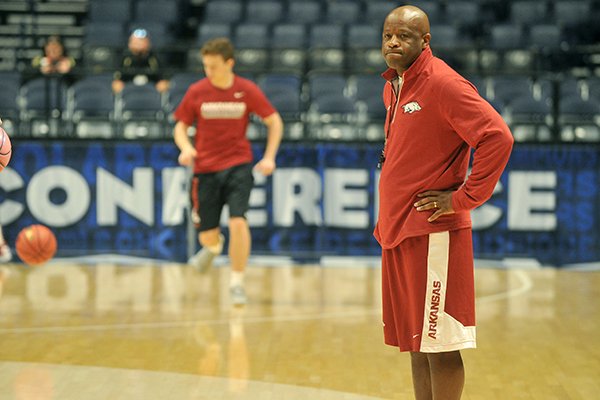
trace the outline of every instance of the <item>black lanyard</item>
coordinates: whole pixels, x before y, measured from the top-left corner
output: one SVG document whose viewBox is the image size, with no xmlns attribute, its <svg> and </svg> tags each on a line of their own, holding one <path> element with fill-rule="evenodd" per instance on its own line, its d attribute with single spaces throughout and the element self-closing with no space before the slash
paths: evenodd
<svg viewBox="0 0 600 400">
<path fill-rule="evenodd" d="M 400 85 L 398 85 L 398 89 L 396 89 L 391 81 L 392 91 L 390 93 L 391 97 L 390 101 L 391 107 L 387 121 L 387 125 L 385 128 L 385 137 L 383 147 L 381 150 L 378 161 L 377 168 L 381 169 L 385 160 L 385 150 L 393 119 L 394 119 L 400 92 Z"/>
</svg>

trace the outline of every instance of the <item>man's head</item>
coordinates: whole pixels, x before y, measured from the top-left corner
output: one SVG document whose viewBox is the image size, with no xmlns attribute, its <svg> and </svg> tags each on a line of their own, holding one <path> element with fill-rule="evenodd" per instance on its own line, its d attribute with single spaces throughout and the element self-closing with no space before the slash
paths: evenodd
<svg viewBox="0 0 600 400">
<path fill-rule="evenodd" d="M 421 9 L 413 6 L 402 6 L 391 11 L 386 18 L 384 22 L 382 36 L 382 53 L 388 66 L 401 73 L 408 69 L 425 48 L 429 46 L 431 36 L 429 32 L 430 29 L 428 17 Z"/>
<path fill-rule="evenodd" d="M 129 38 L 128 47 L 132 54 L 138 56 L 145 55 L 149 53 L 151 46 L 151 42 L 148 33 L 145 29 L 140 28 L 133 31 Z"/>
<path fill-rule="evenodd" d="M 208 41 L 202 46 L 201 51 L 202 61 L 207 78 L 212 81 L 217 80 L 221 80 L 229 77 L 233 70 L 234 62 L 234 46 L 228 38 L 216 38 Z"/>
<path fill-rule="evenodd" d="M 54 61 L 61 59 L 64 54 L 64 47 L 59 37 L 57 36 L 50 36 L 47 40 L 44 47 L 45 56 Z"/>
</svg>

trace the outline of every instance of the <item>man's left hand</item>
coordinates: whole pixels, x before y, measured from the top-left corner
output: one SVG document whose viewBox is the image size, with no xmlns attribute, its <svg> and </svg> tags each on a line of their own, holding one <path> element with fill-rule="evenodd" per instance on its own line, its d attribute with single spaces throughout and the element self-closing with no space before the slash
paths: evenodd
<svg viewBox="0 0 600 400">
<path fill-rule="evenodd" d="M 271 175 L 275 169 L 276 167 L 275 161 L 267 158 L 263 158 L 255 165 L 254 169 L 258 170 L 262 175 L 267 176 Z"/>
<path fill-rule="evenodd" d="M 453 191 L 430 191 L 432 190 L 417 194 L 417 198 L 421 198 L 414 205 L 418 211 L 433 211 L 433 214 L 428 218 L 428 222 L 432 222 L 444 215 L 454 214 L 454 211 L 452 205 L 452 195 Z"/>
</svg>

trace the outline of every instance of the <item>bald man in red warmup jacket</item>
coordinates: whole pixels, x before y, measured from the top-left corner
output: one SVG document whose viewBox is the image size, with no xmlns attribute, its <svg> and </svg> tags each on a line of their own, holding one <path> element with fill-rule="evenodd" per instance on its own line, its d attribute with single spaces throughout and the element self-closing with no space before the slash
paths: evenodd
<svg viewBox="0 0 600 400">
<path fill-rule="evenodd" d="M 512 134 L 499 114 L 477 92 L 474 86 L 433 55 L 429 46 L 431 38 L 427 14 L 412 5 L 394 9 L 385 19 L 382 37 L 382 53 L 389 68 L 382 75 L 386 81 L 382 97 L 388 112 L 385 125 L 386 138 L 380 161 L 381 173 L 379 186 L 380 200 L 379 215 L 374 234 L 382 248 L 383 317 L 385 343 L 411 353 L 414 389 L 417 400 L 460 399 L 464 383 L 464 370 L 460 350 L 476 347 L 472 236 L 470 211 L 489 199 L 509 158 L 513 142 Z M 471 149 L 475 149 L 471 174 L 467 177 Z"/>
</svg>

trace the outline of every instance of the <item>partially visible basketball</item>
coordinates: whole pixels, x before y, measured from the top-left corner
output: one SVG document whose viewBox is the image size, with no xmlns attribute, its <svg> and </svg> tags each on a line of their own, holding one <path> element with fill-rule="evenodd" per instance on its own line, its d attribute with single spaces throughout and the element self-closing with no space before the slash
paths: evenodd
<svg viewBox="0 0 600 400">
<path fill-rule="evenodd" d="M 15 244 L 17 254 L 22 261 L 29 265 L 37 265 L 45 263 L 55 255 L 57 248 L 57 241 L 53 232 L 46 226 L 38 224 L 34 224 L 22 229 L 18 235 Z"/>
<path fill-rule="evenodd" d="M 8 164 L 10 160 L 12 153 L 12 147 L 10 139 L 8 135 L 4 129 L 0 126 L 0 171 L 2 171 Z"/>
</svg>

